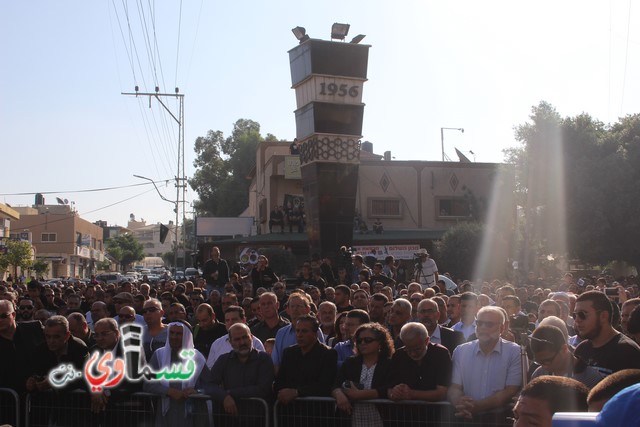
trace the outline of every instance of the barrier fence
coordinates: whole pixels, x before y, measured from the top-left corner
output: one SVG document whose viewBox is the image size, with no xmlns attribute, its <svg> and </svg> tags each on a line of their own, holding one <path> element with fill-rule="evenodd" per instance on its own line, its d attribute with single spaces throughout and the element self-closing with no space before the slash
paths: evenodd
<svg viewBox="0 0 640 427">
<path fill-rule="evenodd" d="M 510 411 L 480 415 L 471 420 L 456 417 L 454 408 L 449 402 L 403 401 L 399 402 L 383 399 L 369 400 L 352 404 L 352 415 L 348 415 L 337 408 L 335 399 L 327 397 L 306 397 L 297 399 L 286 405 L 275 402 L 274 407 L 274 427 L 291 427 L 295 426 L 310 427 L 331 425 L 340 426 L 348 426 L 355 425 L 371 427 L 380 426 L 387 426 L 402 427 L 431 425 L 436 426 L 474 427 L 485 426 L 498 427 L 512 425 L 511 415 Z"/>
<path fill-rule="evenodd" d="M 345 426 L 360 425 L 368 427 L 385 426 L 402 427 L 431 425 L 453 427 L 508 426 L 512 423 L 507 412 L 474 417 L 474 420 L 464 420 L 454 415 L 454 407 L 446 402 L 403 401 L 399 402 L 383 399 L 354 403 L 352 416 L 338 410 L 335 399 L 327 397 L 315 397 L 299 398 L 286 405 L 275 402 L 272 406 L 263 399 L 255 398 L 237 399 L 238 416 L 227 415 L 221 402 L 213 401 L 209 395 L 197 394 L 189 397 L 185 403 L 193 426 L 240 427 L 286 427 Z M 91 413 L 92 395 L 82 390 L 64 393 L 50 392 L 28 394 L 22 399 L 12 389 L 0 388 L 0 423 L 20 427 L 60 426 L 135 427 L 155 426 L 161 406 L 161 396 L 147 393 L 136 393 L 126 396 L 111 395 L 105 412 Z M 576 414 L 565 414 L 563 421 L 582 419 Z"/>
<path fill-rule="evenodd" d="M 5 388 L 0 388 L 0 424 L 20 425 L 20 400 L 18 394 L 14 390 Z"/>
<path fill-rule="evenodd" d="M 98 396 L 79 390 L 68 392 L 56 392 L 52 391 L 28 394 L 22 400 L 24 408 L 20 407 L 21 399 L 12 389 L 0 389 L 0 424 L 22 427 L 43 427 L 54 426 L 83 427 L 87 426 L 106 427 L 137 427 L 156 426 L 156 418 L 166 416 L 161 413 L 162 397 L 154 394 L 146 393 L 137 393 L 122 395 L 115 393 L 110 395 L 105 410 L 95 413 L 91 411 L 92 399 Z M 207 427 L 214 425 L 218 427 L 270 427 L 270 406 L 265 400 L 257 398 L 235 399 L 239 415 L 233 416 L 226 414 L 222 403 L 213 401 L 209 395 L 196 394 L 189 397 L 180 408 L 186 408 L 190 419 L 188 425 Z M 179 419 L 185 419 L 182 412 Z M 19 417 L 24 411 L 24 419 Z"/>
</svg>

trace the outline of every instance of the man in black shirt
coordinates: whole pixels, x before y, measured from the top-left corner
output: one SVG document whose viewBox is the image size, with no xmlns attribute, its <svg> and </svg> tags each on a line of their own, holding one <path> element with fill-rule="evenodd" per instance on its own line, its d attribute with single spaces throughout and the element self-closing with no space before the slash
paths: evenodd
<svg viewBox="0 0 640 427">
<path fill-rule="evenodd" d="M 19 393 L 25 391 L 27 379 L 32 368 L 32 363 L 36 353 L 35 349 L 45 341 L 42 326 L 39 321 L 16 323 L 16 313 L 13 305 L 10 301 L 0 300 L 0 353 L 2 360 L 0 364 L 0 387 L 11 388 Z"/>
<path fill-rule="evenodd" d="M 215 289 L 222 293 L 224 292 L 224 287 L 227 282 L 229 282 L 229 267 L 226 261 L 220 257 L 220 249 L 214 246 L 211 250 L 211 258 L 204 263 L 203 268 L 203 277 L 206 281 L 207 285 L 207 293 L 209 293 Z"/>
<path fill-rule="evenodd" d="M 243 323 L 236 323 L 229 328 L 229 340 L 233 350 L 220 356 L 213 365 L 211 372 L 205 383 L 205 392 L 211 395 L 218 404 L 222 403 L 224 412 L 235 417 L 239 415 L 252 418 L 243 421 L 247 422 L 252 420 L 257 423 L 255 416 L 259 415 L 248 408 L 243 410 L 242 406 L 238 407 L 238 398 L 256 397 L 268 400 L 271 396 L 271 389 L 274 377 L 274 368 L 270 356 L 264 352 L 259 352 L 253 347 L 251 334 L 247 325 Z M 225 424 L 223 416 L 215 425 Z M 222 413 L 218 410 L 213 413 Z"/>
<path fill-rule="evenodd" d="M 609 300 L 605 294 L 599 291 L 589 291 L 580 295 L 577 299 L 573 315 L 575 320 L 574 327 L 579 337 L 584 340 L 576 347 L 575 356 L 597 369 L 602 373 L 606 375 L 625 369 L 640 369 L 640 347 L 630 339 L 613 328 L 611 324 L 613 309 Z"/>
<path fill-rule="evenodd" d="M 268 339 L 275 338 L 277 331 L 288 324 L 290 323 L 279 315 L 279 304 L 277 296 L 271 292 L 264 292 L 259 298 L 259 309 L 262 320 L 255 324 L 251 329 L 251 333 L 264 343 Z"/>
<path fill-rule="evenodd" d="M 223 336 L 227 333 L 225 325 L 217 321 L 215 313 L 213 309 L 209 304 L 204 303 L 199 305 L 196 310 L 195 317 L 197 322 L 193 332 L 194 348 L 201 352 L 206 361 L 208 357 L 212 343 L 219 338 Z"/>
<path fill-rule="evenodd" d="M 277 401 L 284 406 L 280 413 L 284 418 L 280 420 L 279 425 L 284 425 L 286 420 L 292 425 L 300 425 L 296 417 L 306 417 L 313 406 L 304 407 L 307 402 L 298 402 L 294 405 L 290 405 L 297 397 L 316 396 L 329 396 L 337 373 L 337 352 L 318 342 L 317 335 L 319 324 L 316 318 L 310 315 L 305 315 L 298 318 L 295 325 L 296 339 L 297 344 L 284 349 L 279 369 L 274 384 L 274 390 L 277 394 Z M 312 406 L 315 402 L 309 402 Z"/>
<path fill-rule="evenodd" d="M 397 350 L 393 355 L 390 369 L 388 397 L 393 400 L 421 400 L 434 402 L 445 400 L 450 382 L 452 370 L 451 358 L 447 349 L 439 344 L 430 343 L 426 327 L 422 323 L 411 322 L 402 327 L 400 336 L 405 346 Z"/>
</svg>

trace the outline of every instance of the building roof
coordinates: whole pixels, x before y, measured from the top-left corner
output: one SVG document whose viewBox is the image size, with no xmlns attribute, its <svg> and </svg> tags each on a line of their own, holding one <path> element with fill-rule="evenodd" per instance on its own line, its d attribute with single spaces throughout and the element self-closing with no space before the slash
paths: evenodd
<svg viewBox="0 0 640 427">
<path fill-rule="evenodd" d="M 353 235 L 352 245 L 364 245 L 376 243 L 383 244 L 417 243 L 426 240 L 440 240 L 447 230 L 441 230 L 413 229 L 411 230 L 385 230 L 383 234 L 377 234 L 370 232 L 367 234 L 361 234 L 357 233 Z M 308 237 L 307 233 L 277 233 L 238 237 L 232 238 L 225 237 L 218 239 L 214 239 L 210 242 L 219 244 L 226 243 L 259 244 L 278 244 L 300 242 L 308 242 Z"/>
</svg>

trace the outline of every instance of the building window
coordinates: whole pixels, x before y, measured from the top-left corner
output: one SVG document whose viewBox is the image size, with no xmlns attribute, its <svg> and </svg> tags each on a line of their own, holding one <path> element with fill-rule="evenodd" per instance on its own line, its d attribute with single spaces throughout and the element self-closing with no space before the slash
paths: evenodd
<svg viewBox="0 0 640 427">
<path fill-rule="evenodd" d="M 97 240 L 96 238 L 92 238 L 91 241 L 91 248 L 96 249 L 96 244 Z"/>
<path fill-rule="evenodd" d="M 442 219 L 457 218 L 468 218 L 470 215 L 469 202 L 464 198 L 440 198 L 436 200 L 437 217 Z"/>
<path fill-rule="evenodd" d="M 376 198 L 374 199 L 369 199 L 369 218 L 373 217 L 376 218 L 380 217 L 391 218 L 402 218 L 401 199 L 382 199 Z"/>
<path fill-rule="evenodd" d="M 57 240 L 57 234 L 55 233 L 42 233 L 41 236 L 41 242 L 56 242 Z"/>
</svg>

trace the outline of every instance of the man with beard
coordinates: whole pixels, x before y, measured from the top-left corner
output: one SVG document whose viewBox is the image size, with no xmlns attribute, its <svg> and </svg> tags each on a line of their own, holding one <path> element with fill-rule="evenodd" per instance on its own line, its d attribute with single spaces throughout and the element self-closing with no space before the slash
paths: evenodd
<svg viewBox="0 0 640 427">
<path fill-rule="evenodd" d="M 33 321 L 33 316 L 35 312 L 35 304 L 31 298 L 24 297 L 19 300 L 18 307 L 18 315 L 16 319 L 18 323 L 24 322 Z"/>
<path fill-rule="evenodd" d="M 477 339 L 458 346 L 452 354 L 453 368 L 452 380 L 449 390 L 449 399 L 455 407 L 457 416 L 483 423 L 498 423 L 511 413 L 509 404 L 523 384 L 520 351 L 520 346 L 500 338 L 504 331 L 506 320 L 502 310 L 497 307 L 487 306 L 479 309 L 476 324 Z"/>
<path fill-rule="evenodd" d="M 180 356 L 181 350 L 189 350 L 194 352 L 193 360 L 195 368 L 191 376 L 183 381 L 150 381 L 144 383 L 144 391 L 162 396 L 156 412 L 156 427 L 179 425 L 189 427 L 195 424 L 194 413 L 203 413 L 204 409 L 203 405 L 196 409 L 192 407 L 193 403 L 187 404 L 186 400 L 192 394 L 196 393 L 196 384 L 206 366 L 204 356 L 194 348 L 191 330 L 188 324 L 182 320 L 168 324 L 168 339 L 165 346 L 155 351 L 150 361 L 151 366 L 155 372 L 170 369 L 185 362 Z"/>
<path fill-rule="evenodd" d="M 369 303 L 368 310 L 371 322 L 375 322 L 385 326 L 386 323 L 385 306 L 388 302 L 388 298 L 383 294 L 379 293 L 375 293 L 370 297 Z"/>
<path fill-rule="evenodd" d="M 575 322 L 574 327 L 579 337 L 584 340 L 576 347 L 575 356 L 586 362 L 589 366 L 593 366 L 606 376 L 623 369 L 640 369 L 640 347 L 632 340 L 612 327 L 611 322 L 613 311 L 610 301 L 604 293 L 597 291 L 588 291 L 578 297 L 573 315 Z"/>
<path fill-rule="evenodd" d="M 318 319 L 320 323 L 320 329 L 325 336 L 325 345 L 329 340 L 329 339 L 334 337 L 336 332 L 335 329 L 335 322 L 337 314 L 337 309 L 334 303 L 327 301 L 323 301 L 318 307 Z"/>
<path fill-rule="evenodd" d="M 210 375 L 205 380 L 205 393 L 211 395 L 218 405 L 222 403 L 224 413 L 236 418 L 240 413 L 238 406 L 238 399 L 249 397 L 255 397 L 266 399 L 270 398 L 272 385 L 274 378 L 274 368 L 271 359 L 267 353 L 257 351 L 253 346 L 253 339 L 249 327 L 243 323 L 236 323 L 229 328 L 229 340 L 233 350 L 220 356 L 213 365 Z M 242 411 L 242 415 L 252 417 L 256 415 L 250 412 Z M 214 425 L 227 425 L 221 420 L 217 420 Z M 218 414 L 223 413 L 219 409 L 213 413 Z"/>
<path fill-rule="evenodd" d="M 436 344 L 440 344 L 447 348 L 452 355 L 456 347 L 465 342 L 464 335 L 460 332 L 439 325 L 438 322 L 440 315 L 438 304 L 433 299 L 424 299 L 418 304 L 417 317 L 418 321 L 426 327 L 430 338 L 430 342 Z"/>
</svg>

